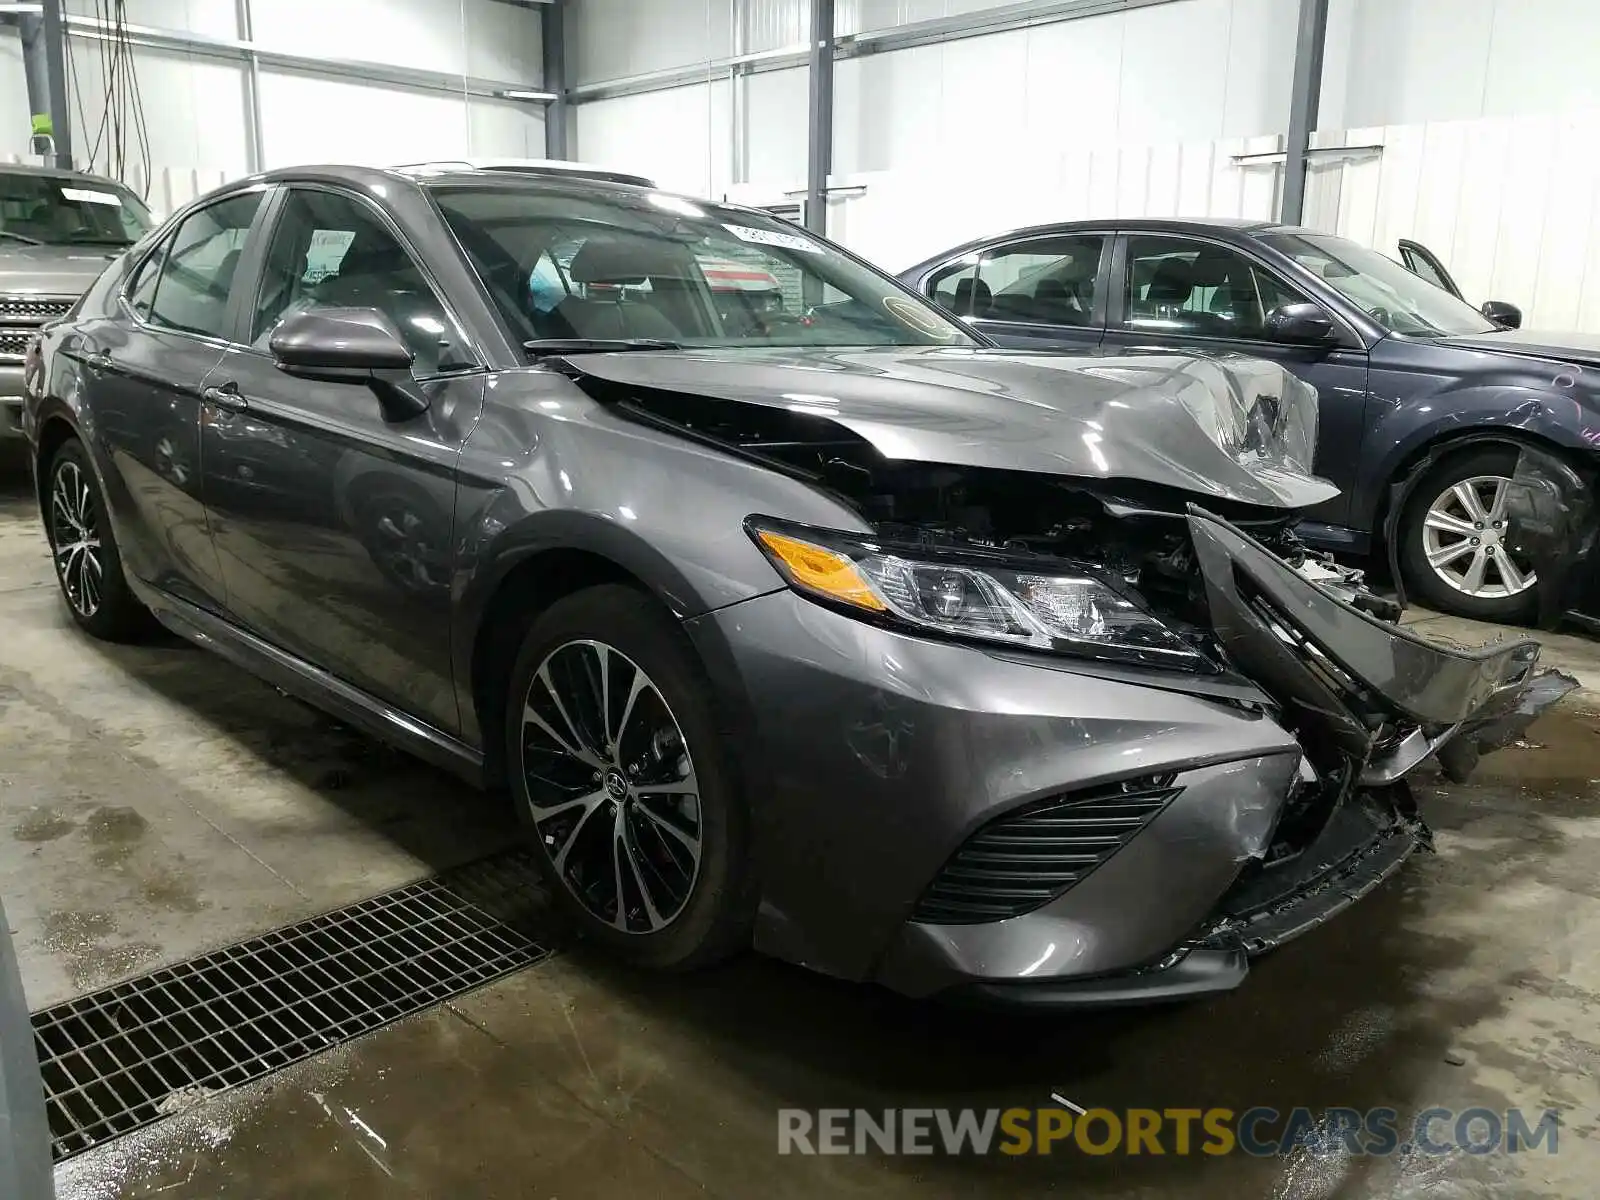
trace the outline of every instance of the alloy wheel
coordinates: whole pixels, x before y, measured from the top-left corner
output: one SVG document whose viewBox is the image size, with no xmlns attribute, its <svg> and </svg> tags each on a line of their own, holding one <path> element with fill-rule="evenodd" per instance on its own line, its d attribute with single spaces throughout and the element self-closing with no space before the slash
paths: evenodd
<svg viewBox="0 0 1600 1200">
<path fill-rule="evenodd" d="M 1499 598 L 1517 596 L 1537 584 L 1536 574 L 1528 561 L 1511 553 L 1506 544 L 1510 526 L 1506 513 L 1511 480 L 1499 475 L 1482 475 L 1462 479 L 1443 490 L 1430 505 L 1423 520 L 1423 549 L 1430 567 L 1445 584 L 1467 595 L 1480 598 Z"/>
<path fill-rule="evenodd" d="M 51 490 L 50 519 L 50 538 L 63 589 L 70 605 L 83 618 L 92 617 L 100 607 L 104 584 L 104 577 L 98 507 L 80 464 L 64 458 L 55 469 Z"/>
<path fill-rule="evenodd" d="M 655 683 L 632 659 L 604 642 L 584 639 L 566 642 L 546 656 L 532 678 L 522 707 L 522 765 L 534 827 L 563 886 L 597 919 L 625 933 L 650 934 L 667 928 L 685 909 L 699 876 L 703 830 L 699 788 L 691 754 L 675 717 Z"/>
</svg>

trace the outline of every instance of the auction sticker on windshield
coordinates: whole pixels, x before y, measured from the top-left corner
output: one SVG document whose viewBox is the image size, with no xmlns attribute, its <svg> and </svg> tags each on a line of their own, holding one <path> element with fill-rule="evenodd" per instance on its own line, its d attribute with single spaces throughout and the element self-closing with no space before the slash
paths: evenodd
<svg viewBox="0 0 1600 1200">
<path fill-rule="evenodd" d="M 809 239 L 799 235 L 729 224 L 724 224 L 724 229 L 739 239 L 752 244 L 774 246 L 811 253 L 822 253 L 822 247 Z"/>
<path fill-rule="evenodd" d="M 883 305 L 893 315 L 903 323 L 931 336 L 944 340 L 950 340 L 957 336 L 957 331 L 946 323 L 934 317 L 917 305 L 901 297 L 890 296 L 883 299 Z"/>
<path fill-rule="evenodd" d="M 63 187 L 60 192 L 66 200 L 84 203 L 92 203 L 119 207 L 123 206 L 121 198 L 115 193 L 77 188 Z"/>
</svg>

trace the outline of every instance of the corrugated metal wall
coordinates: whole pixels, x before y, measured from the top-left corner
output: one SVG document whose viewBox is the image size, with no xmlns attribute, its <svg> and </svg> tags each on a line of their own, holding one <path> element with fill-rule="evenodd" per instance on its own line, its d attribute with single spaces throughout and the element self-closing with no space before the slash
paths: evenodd
<svg viewBox="0 0 1600 1200">
<path fill-rule="evenodd" d="M 1600 143 L 1600 109 L 1582 113 L 1430 123 L 1345 133 L 1346 144 L 1382 142 L 1382 153 L 1314 166 L 1307 221 L 1393 254 L 1400 237 L 1416 239 L 1440 256 L 1469 300 L 1503 299 L 1523 307 L 1527 328 L 1600 330 L 1600 164 L 1586 149 Z"/>
<path fill-rule="evenodd" d="M 1080 149 L 1018 165 L 1002 187 L 983 174 L 954 170 L 939 172 L 870 172 L 838 177 L 836 184 L 861 186 L 865 190 L 830 202 L 829 234 L 884 266 L 896 271 L 944 248 L 989 233 L 1042 222 L 1118 216 L 1213 216 L 1271 218 L 1277 205 L 1278 169 L 1271 166 L 1240 166 L 1234 156 L 1274 151 L 1279 140 L 1267 138 Z"/>
</svg>

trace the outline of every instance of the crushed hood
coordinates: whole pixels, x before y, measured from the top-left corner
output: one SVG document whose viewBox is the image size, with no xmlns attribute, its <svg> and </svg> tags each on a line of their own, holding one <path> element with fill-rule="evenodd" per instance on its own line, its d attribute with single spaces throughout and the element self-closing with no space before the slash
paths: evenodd
<svg viewBox="0 0 1600 1200">
<path fill-rule="evenodd" d="M 0 295 L 77 296 L 84 292 L 122 251 L 122 247 L 41 245 L 31 246 L 6 240 L 0 242 Z"/>
<path fill-rule="evenodd" d="M 1135 481 L 1256 507 L 1295 510 L 1323 502 L 1338 494 L 1336 487 L 1311 473 L 1317 423 L 1316 391 L 1271 362 L 1246 358 L 1181 355 L 1074 356 L 987 349 L 896 347 L 852 350 L 794 349 L 687 350 L 574 355 L 567 366 L 580 380 L 586 376 L 617 385 L 704 396 L 786 410 L 829 419 L 869 442 L 886 459 L 1012 470 L 1085 479 Z"/>
</svg>

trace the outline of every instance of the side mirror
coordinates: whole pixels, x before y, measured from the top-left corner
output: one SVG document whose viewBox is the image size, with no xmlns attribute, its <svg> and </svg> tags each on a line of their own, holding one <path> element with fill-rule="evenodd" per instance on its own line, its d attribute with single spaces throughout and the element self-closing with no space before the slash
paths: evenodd
<svg viewBox="0 0 1600 1200">
<path fill-rule="evenodd" d="M 379 398 L 386 418 L 393 421 L 407 420 L 427 410 L 429 401 L 416 384 L 411 372 L 415 356 L 390 318 L 376 308 L 324 308 L 297 313 L 284 319 L 272 333 L 268 344 L 278 368 L 294 376 L 322 381 L 367 384 Z"/>
<path fill-rule="evenodd" d="M 1320 306 L 1310 302 L 1300 302 L 1281 306 L 1267 315 L 1266 326 L 1268 335 L 1273 341 L 1301 344 L 1312 344 L 1330 341 L 1335 337 L 1333 321 Z"/>
<path fill-rule="evenodd" d="M 1481 311 L 1485 318 L 1505 329 L 1511 330 L 1520 329 L 1524 315 L 1518 306 L 1502 301 L 1490 300 L 1483 304 Z"/>
</svg>

